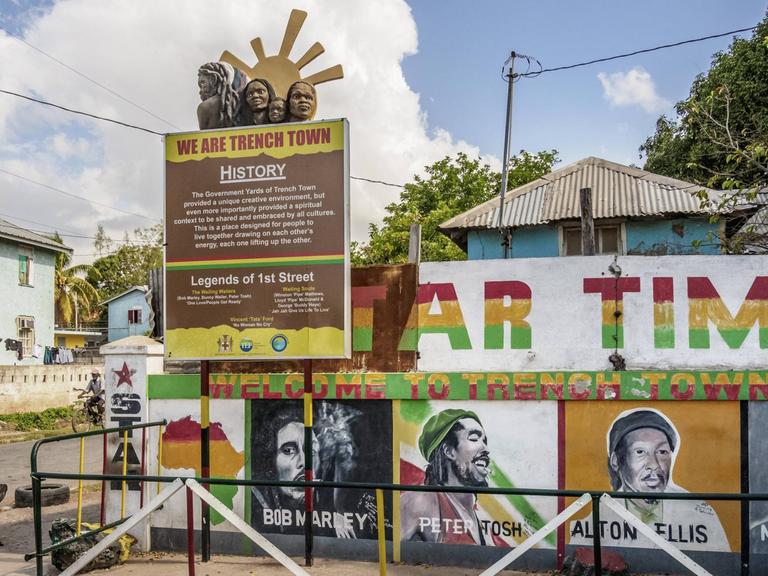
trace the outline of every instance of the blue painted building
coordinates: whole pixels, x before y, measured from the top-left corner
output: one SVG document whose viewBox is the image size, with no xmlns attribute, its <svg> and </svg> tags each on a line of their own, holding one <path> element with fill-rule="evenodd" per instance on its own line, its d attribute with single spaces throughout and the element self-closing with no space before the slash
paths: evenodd
<svg viewBox="0 0 768 576">
<path fill-rule="evenodd" d="M 148 288 L 144 286 L 135 286 L 120 294 L 101 303 L 108 307 L 108 341 L 112 342 L 129 336 L 144 335 L 150 330 L 150 315 L 151 309 L 146 299 Z"/>
<path fill-rule="evenodd" d="M 581 255 L 580 204 L 580 189 L 591 188 L 595 231 L 596 254 L 644 255 L 720 254 L 720 237 L 729 233 L 729 220 L 739 215 L 730 212 L 717 222 L 710 222 L 710 212 L 702 208 L 697 194 L 701 191 L 715 200 L 720 192 L 595 157 L 590 157 L 554 171 L 535 181 L 510 191 L 506 194 L 502 217 L 503 233 L 499 230 L 500 199 L 496 197 L 441 224 L 440 229 L 465 250 L 469 260 L 504 258 L 504 236 L 509 243 L 509 258 L 552 257 Z"/>
<path fill-rule="evenodd" d="M 15 225 L 0 218 L 0 340 L 0 365 L 29 364 L 43 364 L 43 354 L 35 355 L 41 348 L 54 345 L 54 279 L 56 255 L 61 252 L 71 254 L 71 249 L 51 239 Z M 17 350 L 20 345 L 21 353 Z"/>
</svg>

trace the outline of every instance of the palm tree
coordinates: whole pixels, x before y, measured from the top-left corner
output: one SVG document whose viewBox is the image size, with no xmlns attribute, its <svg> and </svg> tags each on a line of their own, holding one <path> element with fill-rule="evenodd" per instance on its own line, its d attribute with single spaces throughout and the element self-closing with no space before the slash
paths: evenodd
<svg viewBox="0 0 768 576">
<path fill-rule="evenodd" d="M 99 272 L 88 264 L 69 266 L 71 259 L 70 255 L 62 252 L 57 254 L 55 266 L 54 285 L 54 295 L 56 323 L 61 326 L 67 326 L 71 324 L 74 314 L 75 318 L 80 310 L 88 311 L 99 301 L 99 293 L 83 276 L 89 274 L 93 277 L 100 278 Z M 58 242 L 63 243 L 57 232 L 52 239 Z"/>
</svg>

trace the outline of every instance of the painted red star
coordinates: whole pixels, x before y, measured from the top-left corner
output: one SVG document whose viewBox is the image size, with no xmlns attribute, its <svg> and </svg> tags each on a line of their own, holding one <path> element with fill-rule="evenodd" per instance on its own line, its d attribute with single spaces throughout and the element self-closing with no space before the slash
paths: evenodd
<svg viewBox="0 0 768 576">
<path fill-rule="evenodd" d="M 126 362 L 124 362 L 122 368 L 119 370 L 112 370 L 118 379 L 116 386 L 117 387 L 124 383 L 133 388 L 133 385 L 131 380 L 131 376 L 135 375 L 136 369 L 129 369 Z"/>
</svg>

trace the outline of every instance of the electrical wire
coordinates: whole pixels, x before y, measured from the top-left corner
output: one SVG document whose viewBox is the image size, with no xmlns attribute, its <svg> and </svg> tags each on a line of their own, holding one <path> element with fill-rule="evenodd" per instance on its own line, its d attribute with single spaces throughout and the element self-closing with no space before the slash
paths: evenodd
<svg viewBox="0 0 768 576">
<path fill-rule="evenodd" d="M 57 63 L 67 69 L 106 91 L 141 111 L 180 131 L 181 129 L 170 122 L 150 111 L 90 77 L 62 61 L 50 54 L 35 46 L 20 36 L 15 34 L 0 24 L 0 29 L 10 36 Z"/>
<path fill-rule="evenodd" d="M 392 187 L 402 188 L 406 187 L 404 185 L 391 183 L 380 180 L 368 179 L 369 178 L 350 176 L 350 179 L 368 182 L 371 183 L 379 184 Z"/>
<path fill-rule="evenodd" d="M 106 117 L 100 116 L 77 110 L 72 109 L 11 91 L 0 89 L 0 93 L 16 96 L 33 102 L 54 107 L 71 113 L 83 115 L 95 119 L 113 123 L 126 127 L 146 132 L 157 135 L 164 136 L 165 134 L 139 126 L 127 123 Z M 352 176 L 351 179 L 359 180 L 393 187 L 404 188 L 404 185 L 391 183 L 384 181 Z"/>
<path fill-rule="evenodd" d="M 110 118 L 97 115 L 78 110 L 72 109 L 56 104 L 8 90 L 0 89 L 0 93 L 10 95 L 40 104 L 53 107 L 67 112 L 84 116 L 134 129 L 161 136 L 165 135 L 164 133 L 155 131 L 150 129 L 124 122 Z"/>
<path fill-rule="evenodd" d="M 28 178 L 2 168 L 0 168 L 0 172 L 17 178 L 36 185 L 82 201 L 97 205 L 116 211 L 129 215 L 138 217 L 155 222 L 160 222 L 160 219 L 152 218 L 145 215 L 125 210 L 103 203 L 80 196 L 71 193 L 49 185 Z"/>
<path fill-rule="evenodd" d="M 514 75 L 522 77 L 533 77 L 550 72 L 566 70 L 619 59 L 660 50 L 727 36 L 734 34 L 755 30 L 757 26 L 750 27 L 702 37 L 666 44 L 622 54 L 601 58 L 579 63 L 568 65 L 544 69 L 534 73 L 529 72 Z"/>
<path fill-rule="evenodd" d="M 61 228 L 47 224 L 37 221 L 27 219 L 10 214 L 0 213 L 0 216 L 34 224 L 47 227 L 53 229 L 50 231 L 40 231 L 32 230 L 35 232 L 47 234 L 61 230 L 65 232 L 70 232 L 74 234 L 75 232 L 74 230 L 70 230 L 66 228 Z M 18 226 L 12 222 L 8 223 L 18 228 Z"/>
</svg>

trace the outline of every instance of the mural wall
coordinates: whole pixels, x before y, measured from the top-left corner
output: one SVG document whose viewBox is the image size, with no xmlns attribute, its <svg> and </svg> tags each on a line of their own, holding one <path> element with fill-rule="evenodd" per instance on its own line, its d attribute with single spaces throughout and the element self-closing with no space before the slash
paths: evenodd
<svg viewBox="0 0 768 576">
<path fill-rule="evenodd" d="M 328 481 L 362 481 L 443 486 L 560 489 L 668 493 L 741 491 L 744 442 L 742 427 L 760 435 L 767 414 L 756 401 L 747 422 L 736 398 L 765 398 L 752 393 L 768 381 L 767 372 L 729 373 L 731 384 L 721 383 L 725 373 L 689 372 L 653 373 L 658 387 L 651 398 L 638 394 L 637 381 L 647 373 L 405 373 L 380 375 L 314 374 L 313 443 L 314 477 Z M 304 427 L 299 375 L 212 374 L 211 424 L 212 472 L 214 476 L 278 480 L 304 480 Z M 385 510 L 387 537 L 403 543 L 427 543 L 511 548 L 522 542 L 574 500 L 562 498 L 469 493 L 403 492 L 387 496 Z M 740 553 L 744 536 L 738 502 L 687 500 L 628 499 L 620 502 L 667 541 L 686 551 Z M 199 475 L 199 384 L 198 375 L 150 376 L 150 419 L 169 419 L 164 435 L 163 474 Z M 274 487 L 237 488 L 215 486 L 212 493 L 265 534 L 295 536 L 300 543 L 305 523 L 304 490 Z M 376 511 L 373 491 L 315 490 L 312 522 L 316 537 L 376 539 Z M 536 546 L 538 550 L 564 555 L 568 546 L 589 546 L 595 532 L 589 506 Z M 651 551 L 656 547 L 629 524 L 604 507 L 599 528 L 604 545 Z M 154 515 L 153 526 L 182 529 L 185 525 L 184 501 L 180 498 Z M 753 504 L 751 548 L 755 554 L 764 551 L 765 506 Z M 762 443 L 754 440 L 750 459 L 755 492 L 766 477 Z M 672 395 L 669 386 L 685 381 L 691 393 Z M 214 513 L 212 521 L 215 530 L 232 530 Z M 523 394 L 514 382 L 528 385 Z M 550 390 L 560 382 L 560 393 Z"/>
<path fill-rule="evenodd" d="M 466 487 L 467 493 L 403 492 L 386 496 L 385 524 L 395 552 L 413 559 L 413 550 L 425 549 L 423 560 L 483 558 L 484 550 L 516 547 L 574 500 L 565 498 L 476 494 L 473 487 L 537 488 L 678 494 L 768 490 L 768 450 L 762 441 L 768 420 L 766 354 L 768 347 L 768 269 L 764 257 L 597 257 L 424 264 L 418 269 L 402 266 L 395 274 L 378 267 L 353 274 L 353 360 L 317 363 L 313 377 L 313 446 L 304 446 L 303 376 L 297 363 L 214 364 L 210 382 L 212 475 L 277 481 L 303 478 L 304 451 L 312 449 L 316 479 Z M 747 525 L 738 502 L 631 498 L 617 500 L 665 540 L 727 573 L 750 552 L 756 559 L 768 553 L 768 506 L 755 502 Z M 375 539 L 375 497 L 371 491 L 315 490 L 313 518 L 304 515 L 304 491 L 274 487 L 240 488 L 214 488 L 214 494 L 262 533 L 301 546 L 303 528 L 310 520 L 317 537 L 340 547 L 348 538 Z M 167 418 L 161 471 L 168 475 L 199 474 L 199 375 L 150 376 L 149 419 Z M 641 568 L 662 556 L 634 527 L 604 508 L 596 528 L 588 506 L 535 547 L 545 568 L 577 546 L 589 546 L 597 530 L 606 545 L 620 547 Z M 153 515 L 153 527 L 184 529 L 186 516 L 181 496 Z M 213 514 L 214 530 L 229 531 L 228 524 Z M 616 361 L 625 361 L 627 370 L 612 371 Z"/>
</svg>

